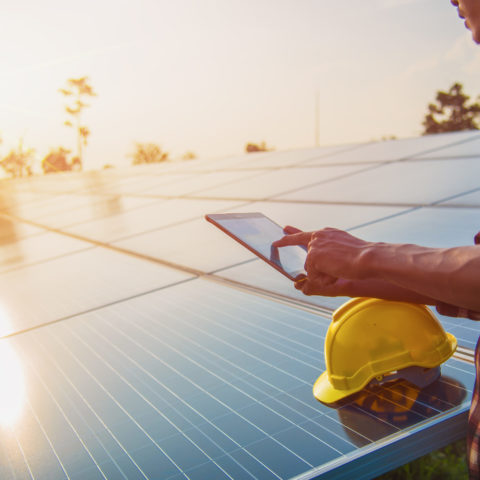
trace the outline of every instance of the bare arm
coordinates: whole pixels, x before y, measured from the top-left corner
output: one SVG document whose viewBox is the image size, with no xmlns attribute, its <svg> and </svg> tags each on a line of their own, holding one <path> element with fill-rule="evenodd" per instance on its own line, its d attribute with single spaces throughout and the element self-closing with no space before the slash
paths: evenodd
<svg viewBox="0 0 480 480">
<path fill-rule="evenodd" d="M 480 246 L 465 246 L 446 249 L 430 248 L 406 244 L 371 244 L 358 259 L 358 269 L 366 273 L 368 277 L 387 281 L 443 302 L 471 310 L 480 311 Z"/>
<path fill-rule="evenodd" d="M 340 278 L 334 282 L 328 284 L 318 283 L 313 280 L 306 283 L 300 281 L 295 284 L 296 288 L 300 289 L 307 295 L 339 296 L 360 297 L 371 297 L 380 298 L 388 300 L 400 301 L 416 303 L 420 303 L 428 305 L 436 305 L 437 301 L 434 299 L 417 293 L 382 280 L 367 279 L 363 280 L 352 280 Z"/>
<path fill-rule="evenodd" d="M 347 295 L 356 296 L 359 291 L 362 295 L 439 305 L 455 306 L 465 310 L 480 312 L 480 246 L 470 246 L 447 249 L 438 249 L 405 244 L 393 244 L 366 242 L 343 231 L 332 229 L 326 229 L 314 232 L 301 232 L 288 226 L 285 231 L 291 233 L 275 243 L 278 247 L 286 245 L 300 244 L 309 247 L 305 268 L 308 275 L 305 280 L 298 282 L 295 286 L 307 294 L 328 295 L 327 290 L 334 290 L 336 283 L 339 290 L 350 291 Z"/>
</svg>

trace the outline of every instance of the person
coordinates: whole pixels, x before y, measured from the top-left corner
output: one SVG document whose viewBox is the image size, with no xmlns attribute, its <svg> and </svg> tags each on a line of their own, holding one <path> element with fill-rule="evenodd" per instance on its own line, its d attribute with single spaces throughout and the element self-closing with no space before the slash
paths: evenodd
<svg viewBox="0 0 480 480">
<path fill-rule="evenodd" d="M 465 24 L 466 28 L 472 32 L 472 37 L 474 41 L 478 44 L 480 44 L 480 2 L 477 0 L 451 0 L 452 5 L 458 8 L 458 14 L 460 18 L 465 19 Z"/>
<path fill-rule="evenodd" d="M 370 297 L 427 304 L 433 306 L 443 315 L 480 320 L 480 231 L 474 238 L 474 245 L 449 248 L 432 248 L 410 244 L 395 244 L 379 242 L 367 242 L 345 231 L 329 228 L 311 232 L 304 232 L 288 225 L 284 230 L 285 236 L 273 244 L 276 248 L 291 245 L 301 245 L 308 248 L 305 266 L 306 275 L 298 277 L 295 282 L 295 287 L 307 295 Z M 480 479 L 480 338 L 475 349 L 476 376 L 467 429 L 467 460 L 470 478 Z M 459 17 L 465 20 L 465 26 L 471 31 L 473 40 L 480 45 L 480 0 L 450 0 L 457 9 Z"/>
<path fill-rule="evenodd" d="M 433 248 L 410 244 L 394 244 L 378 242 L 367 242 L 347 232 L 333 228 L 327 228 L 312 232 L 303 232 L 288 225 L 284 230 L 287 235 L 273 244 L 277 247 L 292 245 L 302 245 L 308 248 L 305 269 L 308 275 L 297 278 L 294 286 L 307 295 L 366 297 L 374 297 L 390 300 L 421 303 L 435 306 L 440 314 L 465 317 L 480 321 L 480 232 L 474 238 L 475 245 L 450 248 Z"/>
</svg>

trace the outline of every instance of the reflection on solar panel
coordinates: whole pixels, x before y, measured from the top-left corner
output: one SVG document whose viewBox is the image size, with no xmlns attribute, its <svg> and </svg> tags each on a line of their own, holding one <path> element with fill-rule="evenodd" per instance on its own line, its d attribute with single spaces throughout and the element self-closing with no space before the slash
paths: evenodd
<svg viewBox="0 0 480 480">
<path fill-rule="evenodd" d="M 312 395 L 312 384 L 324 369 L 323 344 L 332 311 L 347 299 L 302 296 L 286 279 L 202 220 L 205 213 L 261 211 L 282 224 L 292 224 L 304 229 L 332 226 L 348 229 L 365 238 L 443 246 L 472 243 L 474 234 L 480 229 L 480 155 L 476 155 L 480 135 L 474 131 L 387 142 L 246 155 L 219 160 L 199 160 L 75 174 L 59 174 L 4 183 L 0 195 L 0 336 L 0 357 L 5 368 L 0 373 L 3 390 L 0 401 L 0 478 L 209 479 L 370 478 L 465 435 L 465 420 L 473 387 L 472 349 L 480 332 L 478 324 L 464 319 L 440 318 L 446 329 L 457 337 L 460 351 L 442 366 L 442 378 L 422 391 L 404 381 L 364 390 L 333 407 L 317 402 Z"/>
</svg>

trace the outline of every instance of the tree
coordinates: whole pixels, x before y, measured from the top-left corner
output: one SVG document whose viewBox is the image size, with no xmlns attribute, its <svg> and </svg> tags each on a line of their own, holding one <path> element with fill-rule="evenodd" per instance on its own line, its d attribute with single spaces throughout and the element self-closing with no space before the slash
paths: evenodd
<svg viewBox="0 0 480 480">
<path fill-rule="evenodd" d="M 477 123 L 480 117 L 480 103 L 467 103 L 470 97 L 464 94 L 462 84 L 458 83 L 454 83 L 447 92 L 442 91 L 438 91 L 436 97 L 436 103 L 428 104 L 428 112 L 422 124 L 424 127 L 423 135 L 465 130 L 480 129 Z"/>
<path fill-rule="evenodd" d="M 131 156 L 133 159 L 133 165 L 156 163 L 167 161 L 169 156 L 169 153 L 162 150 L 162 149 L 159 145 L 152 143 L 135 143 L 136 149 Z"/>
<path fill-rule="evenodd" d="M 70 150 L 65 149 L 62 147 L 58 147 L 55 151 L 53 148 L 43 159 L 41 164 L 44 174 L 66 171 L 79 170 L 81 169 L 81 164 L 78 159 L 78 157 L 75 157 L 69 162 L 67 156 L 70 152 Z"/>
<path fill-rule="evenodd" d="M 245 147 L 245 152 L 249 153 L 262 152 L 271 151 L 275 149 L 267 147 L 265 142 L 263 140 L 262 142 L 258 144 L 252 143 L 247 143 Z"/>
<path fill-rule="evenodd" d="M 0 165 L 5 171 L 9 175 L 13 178 L 30 176 L 32 175 L 33 149 L 28 149 L 24 150 L 22 141 L 20 139 L 19 145 L 17 149 L 13 149 L 4 157 L 0 161 Z"/>
<path fill-rule="evenodd" d="M 80 171 L 83 163 L 83 157 L 82 146 L 87 146 L 87 139 L 90 134 L 90 130 L 86 126 L 81 124 L 81 114 L 84 108 L 90 106 L 82 101 L 86 97 L 97 96 L 92 87 L 88 82 L 88 77 L 82 77 L 80 78 L 71 78 L 67 80 L 67 88 L 62 88 L 58 90 L 66 97 L 71 97 L 71 103 L 65 106 L 65 110 L 72 120 L 68 119 L 63 123 L 67 126 L 74 128 L 77 134 L 77 156 L 76 165 L 80 165 Z"/>
</svg>

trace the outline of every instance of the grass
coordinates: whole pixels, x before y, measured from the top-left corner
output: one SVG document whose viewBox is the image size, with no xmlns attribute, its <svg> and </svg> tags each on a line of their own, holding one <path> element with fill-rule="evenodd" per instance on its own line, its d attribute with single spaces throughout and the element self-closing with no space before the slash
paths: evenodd
<svg viewBox="0 0 480 480">
<path fill-rule="evenodd" d="M 443 448 L 426 455 L 398 468 L 376 478 L 376 480 L 468 480 L 468 471 L 466 461 L 466 440 L 462 439 Z"/>
</svg>

